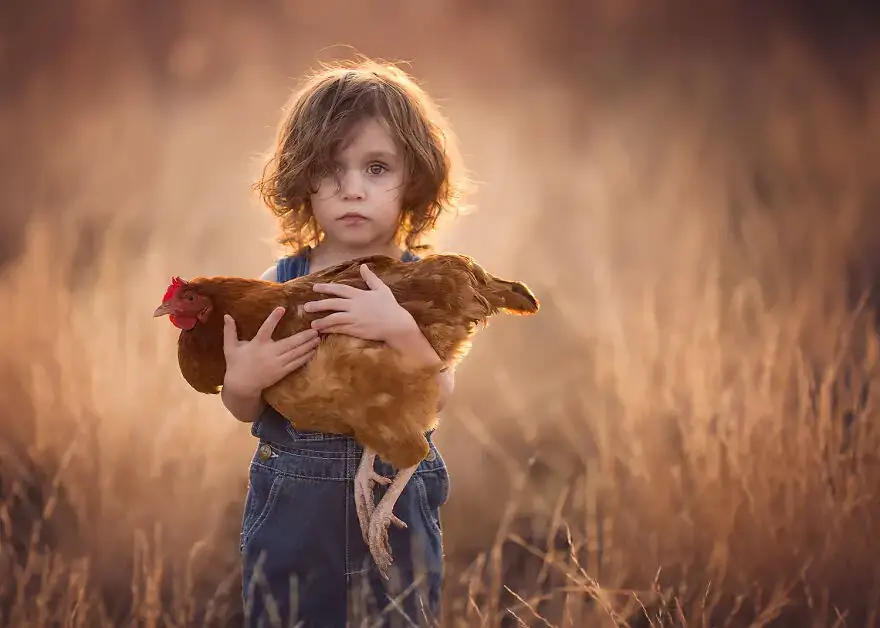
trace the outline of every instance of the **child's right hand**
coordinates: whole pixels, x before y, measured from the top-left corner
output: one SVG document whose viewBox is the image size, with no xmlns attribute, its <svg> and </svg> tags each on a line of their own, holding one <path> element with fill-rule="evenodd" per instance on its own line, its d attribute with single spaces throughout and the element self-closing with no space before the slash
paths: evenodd
<svg viewBox="0 0 880 628">
<path fill-rule="evenodd" d="M 272 333 L 285 312 L 284 308 L 276 308 L 267 318 L 251 341 L 241 341 L 238 337 L 235 323 L 229 315 L 224 315 L 224 353 L 226 360 L 226 371 L 223 388 L 242 396 L 257 397 L 267 388 L 306 363 L 312 358 L 319 341 L 319 332 L 309 329 L 276 341 L 272 339 Z"/>
</svg>

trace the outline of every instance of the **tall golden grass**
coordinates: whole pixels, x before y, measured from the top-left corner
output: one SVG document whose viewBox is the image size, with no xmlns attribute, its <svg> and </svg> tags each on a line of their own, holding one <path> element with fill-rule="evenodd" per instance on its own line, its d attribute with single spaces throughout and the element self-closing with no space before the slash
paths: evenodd
<svg viewBox="0 0 880 628">
<path fill-rule="evenodd" d="M 448 625 L 500 625 L 504 618 L 531 625 L 624 625 L 725 625 L 766 625 L 781 617 L 787 625 L 872 625 L 877 606 L 878 446 L 874 405 L 859 398 L 864 386 L 876 387 L 878 343 L 871 313 L 850 299 L 838 280 L 858 222 L 837 233 L 816 220 L 810 229 L 835 242 L 795 238 L 795 244 L 823 257 L 824 273 L 789 272 L 775 262 L 746 267 L 742 254 L 756 251 L 756 238 L 785 242 L 779 220 L 746 212 L 758 225 L 747 246 L 706 246 L 713 219 L 695 217 L 676 228 L 676 247 L 664 259 L 677 270 L 663 282 L 650 275 L 668 273 L 639 263 L 640 279 L 591 268 L 597 309 L 614 309 L 585 332 L 570 307 L 585 308 L 588 298 L 540 283 L 547 306 L 544 320 L 523 331 L 518 320 L 491 326 L 463 371 L 462 395 L 448 417 L 441 445 L 485 457 L 489 478 L 477 483 L 479 461 L 450 455 L 454 493 L 445 513 L 450 558 Z M 227 418 L 217 400 L 193 394 L 178 377 L 172 332 L 148 316 L 169 275 L 157 237 L 150 242 L 155 255 L 121 267 L 128 245 L 124 221 L 110 222 L 89 273 L 77 279 L 70 272 L 75 247 L 66 244 L 52 223 L 35 220 L 29 230 L 24 256 L 4 270 L 0 289 L 8 296 L 2 333 L 5 406 L 0 558 L 4 625 L 232 625 L 239 607 L 236 542 L 251 442 L 244 427 Z M 682 217 L 670 209 L 650 230 L 663 233 Z M 568 343 L 568 352 L 540 353 L 547 340 Z M 506 398 L 487 400 L 480 388 L 506 392 Z M 610 231 L 607 238 L 633 239 L 632 231 Z"/>
</svg>

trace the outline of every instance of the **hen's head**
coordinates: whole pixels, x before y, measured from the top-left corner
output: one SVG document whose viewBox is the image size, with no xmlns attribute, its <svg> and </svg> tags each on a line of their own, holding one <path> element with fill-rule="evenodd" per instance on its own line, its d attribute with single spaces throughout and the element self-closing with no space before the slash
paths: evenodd
<svg viewBox="0 0 880 628">
<path fill-rule="evenodd" d="M 213 305 L 210 298 L 200 293 L 197 286 L 187 282 L 179 277 L 174 277 L 166 291 L 161 304 L 153 313 L 154 317 L 168 315 L 173 325 L 182 330 L 191 330 L 200 322 L 205 322 L 212 309 Z"/>
</svg>

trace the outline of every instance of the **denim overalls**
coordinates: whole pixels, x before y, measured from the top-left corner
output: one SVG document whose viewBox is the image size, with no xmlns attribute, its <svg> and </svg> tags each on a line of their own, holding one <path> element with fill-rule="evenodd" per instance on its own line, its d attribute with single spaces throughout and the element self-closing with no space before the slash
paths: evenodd
<svg viewBox="0 0 880 628">
<path fill-rule="evenodd" d="M 438 622 L 444 557 L 438 508 L 448 500 L 449 483 L 446 465 L 428 434 L 430 450 L 394 506 L 394 512 L 409 528 L 388 527 L 393 562 L 387 582 L 380 576 L 362 536 L 355 509 L 353 480 L 363 449 L 351 438 L 328 434 L 299 431 L 268 406 L 252 426 L 252 434 L 260 440 L 250 466 L 249 487 L 245 501 L 240 544 L 242 556 L 244 612 L 247 626 L 299 626 L 329 628 L 360 625 L 365 617 L 384 616 L 385 624 L 377 624 L 375 619 L 367 625 L 399 626 L 428 625 Z M 279 283 L 308 274 L 308 250 L 302 254 L 280 259 L 276 267 Z M 376 471 L 390 478 L 396 471 L 377 458 Z M 385 488 L 380 486 L 376 491 L 377 503 Z M 418 259 L 407 252 L 403 261 Z"/>
</svg>

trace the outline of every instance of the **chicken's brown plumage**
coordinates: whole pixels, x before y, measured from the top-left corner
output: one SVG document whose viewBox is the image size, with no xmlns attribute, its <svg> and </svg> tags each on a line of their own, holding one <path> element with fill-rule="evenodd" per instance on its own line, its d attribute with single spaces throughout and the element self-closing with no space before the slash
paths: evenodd
<svg viewBox="0 0 880 628">
<path fill-rule="evenodd" d="M 197 392 L 218 393 L 224 380 L 223 313 L 228 313 L 235 321 L 240 339 L 251 340 L 270 313 L 279 305 L 287 309 L 272 335 L 276 340 L 306 329 L 322 313 L 305 313 L 302 304 L 327 297 L 312 290 L 314 283 L 342 283 L 365 289 L 358 266 L 364 262 L 391 290 L 398 302 L 409 312 L 445 364 L 459 361 L 467 352 L 470 336 L 495 313 L 533 314 L 539 310 L 538 301 L 524 284 L 495 278 L 466 256 L 439 253 L 410 263 L 383 256 L 373 256 L 345 263 L 284 283 L 232 277 L 198 278 L 184 284 L 185 289 L 207 300 L 209 308 L 191 330 L 181 330 L 177 352 L 182 375 Z M 434 427 L 439 393 L 436 376 L 439 367 L 413 367 L 383 343 L 363 340 L 342 334 L 324 335 L 313 359 L 263 392 L 264 400 L 299 429 L 351 436 L 397 468 L 413 467 L 430 451 L 424 434 Z"/>
</svg>

